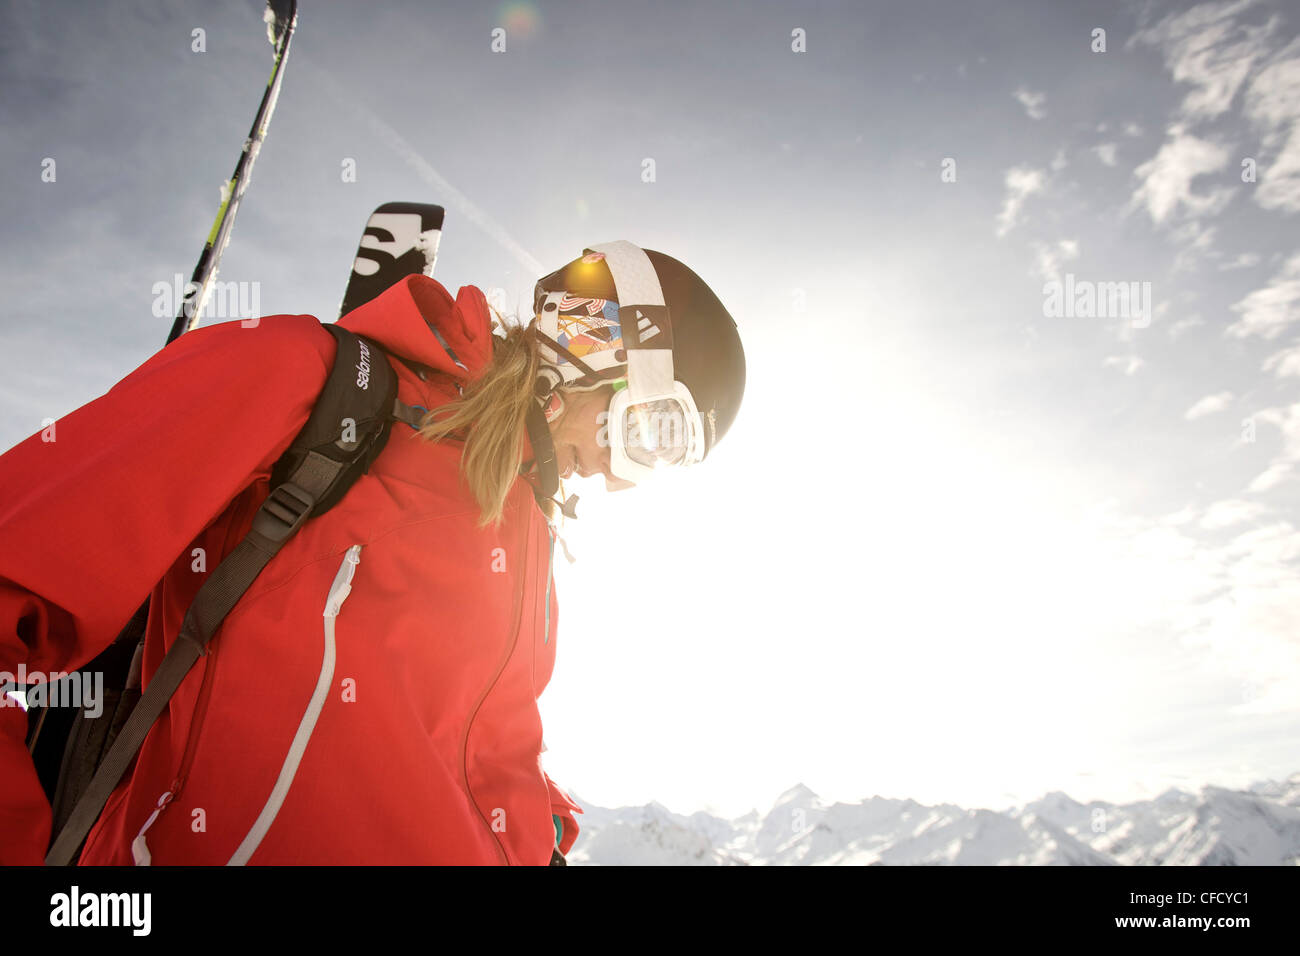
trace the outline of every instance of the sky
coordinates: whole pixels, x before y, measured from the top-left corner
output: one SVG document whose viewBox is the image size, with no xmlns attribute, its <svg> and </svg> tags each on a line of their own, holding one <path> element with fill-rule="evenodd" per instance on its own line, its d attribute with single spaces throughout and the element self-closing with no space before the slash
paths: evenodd
<svg viewBox="0 0 1300 956">
<path fill-rule="evenodd" d="M 258 289 L 257 311 L 335 317 L 366 215 L 388 200 L 439 202 L 447 209 L 436 277 L 452 291 L 475 284 L 520 315 L 535 281 L 595 243 L 624 238 L 688 262 L 733 313 L 745 345 L 749 381 L 738 421 L 704 465 L 629 492 L 605 493 L 600 478 L 567 483 L 583 500 L 562 533 L 576 562 L 558 562 L 558 665 L 542 701 L 548 773 L 582 799 L 607 806 L 658 801 L 677 811 L 763 809 L 795 782 L 846 802 L 876 795 L 1004 809 L 1059 789 L 1079 799 L 1141 800 L 1173 787 L 1240 786 L 1300 771 L 1300 393 L 1300 11 L 1280 1 L 1033 3 L 669 2 L 303 2 L 281 95 L 220 274 Z M 270 50 L 255 0 L 83 3 L 0 0 L 0 355 L 0 449 L 100 395 L 163 345 L 172 314 L 157 314 L 155 284 L 191 272 L 269 74 Z"/>
</svg>

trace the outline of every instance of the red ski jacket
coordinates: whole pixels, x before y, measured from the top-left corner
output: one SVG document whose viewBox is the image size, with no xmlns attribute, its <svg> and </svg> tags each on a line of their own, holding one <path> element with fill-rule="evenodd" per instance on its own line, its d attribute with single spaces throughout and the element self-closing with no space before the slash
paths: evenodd
<svg viewBox="0 0 1300 956">
<path fill-rule="evenodd" d="M 541 769 L 542 729 L 536 701 L 553 672 L 558 608 L 551 573 L 555 535 L 535 501 L 529 475 L 514 482 L 499 528 L 478 529 L 479 507 L 458 471 L 462 443 L 423 441 L 409 425 L 397 423 L 375 464 L 330 512 L 306 522 L 252 583 L 176 693 L 87 839 L 82 865 L 363 864 L 548 864 L 555 844 L 567 853 L 577 836 L 576 806 Z M 270 469 L 305 423 L 332 365 L 335 341 L 312 315 L 281 315 L 198 328 L 166 347 L 111 390 L 0 456 L 0 671 L 49 674 L 79 669 L 107 647 L 146 595 L 152 594 L 143 670 L 146 686 L 178 632 L 183 616 L 207 575 L 243 536 L 269 490 Z M 424 379 L 394 358 L 401 401 L 430 409 L 448 400 L 487 363 L 493 349 L 488 308 L 480 289 L 463 286 L 455 299 L 432 278 L 414 275 L 338 323 L 435 372 Z M 25 713 L 6 696 L 0 715 L 0 864 L 40 864 L 49 841 L 52 816 L 24 744 Z M 351 572 L 351 591 L 336 592 L 337 617 L 327 616 L 327 597 Z"/>
</svg>

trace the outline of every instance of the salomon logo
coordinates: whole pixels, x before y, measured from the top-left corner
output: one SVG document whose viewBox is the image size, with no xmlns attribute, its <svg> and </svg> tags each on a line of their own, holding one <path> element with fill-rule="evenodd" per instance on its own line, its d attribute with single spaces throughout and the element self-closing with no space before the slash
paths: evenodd
<svg viewBox="0 0 1300 956">
<path fill-rule="evenodd" d="M 368 386 L 371 368 L 370 363 L 370 353 L 364 341 L 360 341 L 361 358 L 357 365 L 358 375 L 356 382 L 357 386 L 364 390 L 368 390 Z"/>
</svg>

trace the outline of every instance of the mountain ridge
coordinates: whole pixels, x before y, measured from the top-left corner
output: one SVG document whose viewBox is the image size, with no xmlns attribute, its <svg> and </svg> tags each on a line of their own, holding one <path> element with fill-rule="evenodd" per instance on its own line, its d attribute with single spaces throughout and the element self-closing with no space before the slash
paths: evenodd
<svg viewBox="0 0 1300 956">
<path fill-rule="evenodd" d="M 679 815 L 656 801 L 637 807 L 603 808 L 575 798 L 584 809 L 579 838 L 567 857 L 573 865 L 1300 865 L 1300 772 L 1280 781 L 1263 781 L 1241 790 L 1206 784 L 1194 793 L 1172 788 L 1151 799 L 1119 804 L 1098 800 L 1081 803 L 1059 789 L 1009 809 L 965 808 L 949 803 L 925 805 L 910 799 L 873 795 L 855 803 L 827 802 L 801 782 L 779 794 L 766 813 L 754 809 L 733 819 L 702 811 Z"/>
</svg>

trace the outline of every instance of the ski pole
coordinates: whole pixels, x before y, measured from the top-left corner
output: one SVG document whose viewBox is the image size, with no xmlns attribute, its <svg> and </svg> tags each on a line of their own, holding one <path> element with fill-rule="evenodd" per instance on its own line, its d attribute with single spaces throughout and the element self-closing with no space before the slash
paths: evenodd
<svg viewBox="0 0 1300 956">
<path fill-rule="evenodd" d="M 290 42 L 297 18 L 297 0 L 269 0 L 264 16 L 268 38 L 276 49 L 272 72 L 253 123 L 232 176 L 222 187 L 220 208 L 185 293 L 181 305 L 167 340 L 167 345 L 197 325 L 217 274 L 222 253 L 229 240 L 238 205 L 248 184 L 252 168 L 266 134 L 280 89 Z"/>
</svg>

